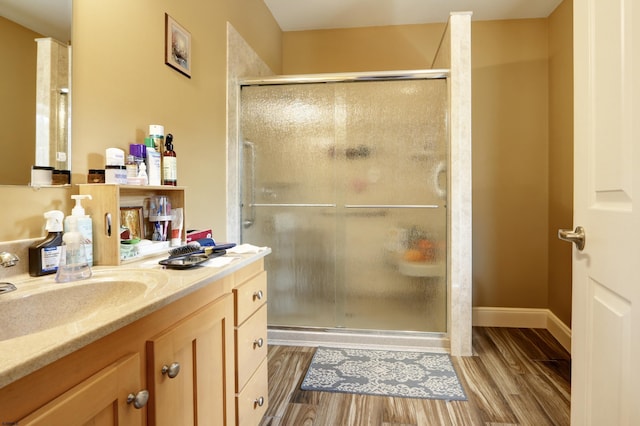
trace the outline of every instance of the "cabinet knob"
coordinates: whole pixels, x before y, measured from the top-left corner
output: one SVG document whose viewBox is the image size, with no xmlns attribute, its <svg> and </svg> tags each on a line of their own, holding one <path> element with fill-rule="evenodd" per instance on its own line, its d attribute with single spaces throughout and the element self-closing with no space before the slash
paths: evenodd
<svg viewBox="0 0 640 426">
<path fill-rule="evenodd" d="M 255 340 L 254 340 L 253 344 L 254 350 L 257 346 L 257 348 L 262 348 L 264 342 L 263 338 L 259 338 Z"/>
<path fill-rule="evenodd" d="M 163 375 L 167 375 L 171 379 L 176 377 L 179 374 L 180 370 L 180 364 L 177 362 L 173 362 L 170 366 L 164 365 L 162 367 L 161 372 Z"/>
<path fill-rule="evenodd" d="M 254 408 L 261 407 L 263 406 L 264 402 L 264 397 L 261 396 L 254 400 Z"/>
<path fill-rule="evenodd" d="M 130 393 L 127 397 L 127 401 L 126 399 L 127 404 L 133 403 L 133 405 L 136 409 L 140 409 L 146 405 L 148 401 L 149 397 L 149 392 L 146 390 L 141 390 L 136 394 Z"/>
<path fill-rule="evenodd" d="M 264 295 L 262 291 L 263 290 L 259 290 L 253 294 L 253 300 L 262 300 L 264 296 Z"/>
</svg>

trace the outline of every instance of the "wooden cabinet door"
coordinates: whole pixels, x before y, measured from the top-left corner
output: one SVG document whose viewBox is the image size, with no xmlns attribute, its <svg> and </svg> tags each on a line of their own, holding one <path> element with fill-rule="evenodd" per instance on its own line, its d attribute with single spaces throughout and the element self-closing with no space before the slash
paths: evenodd
<svg viewBox="0 0 640 426">
<path fill-rule="evenodd" d="M 72 426 L 76 425 L 111 426 L 139 426 L 143 425 L 142 411 L 127 403 L 128 394 L 135 394 L 141 390 L 141 374 L 140 355 L 136 353 L 121 360 L 105 368 L 41 408 L 16 423 L 21 426 Z"/>
<path fill-rule="evenodd" d="M 158 426 L 221 425 L 232 425 L 235 417 L 234 406 L 233 337 L 233 303 L 231 295 L 227 295 L 187 317 L 151 340 L 147 342 L 148 368 L 148 379 L 151 397 L 148 412 L 149 424 Z"/>
</svg>

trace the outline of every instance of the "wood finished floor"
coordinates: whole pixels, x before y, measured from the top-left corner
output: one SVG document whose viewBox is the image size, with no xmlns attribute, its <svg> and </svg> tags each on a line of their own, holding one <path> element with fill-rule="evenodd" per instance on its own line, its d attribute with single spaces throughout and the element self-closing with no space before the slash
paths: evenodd
<svg viewBox="0 0 640 426">
<path fill-rule="evenodd" d="M 328 426 L 489 425 L 526 425 L 537 426 L 570 424 L 570 355 L 546 330 L 530 329 L 473 327 L 473 348 L 477 355 L 470 357 L 451 357 L 469 401 L 452 401 L 371 396 L 299 390 L 315 349 L 311 347 L 270 346 L 268 353 L 269 383 L 269 408 L 260 426 Z"/>
</svg>

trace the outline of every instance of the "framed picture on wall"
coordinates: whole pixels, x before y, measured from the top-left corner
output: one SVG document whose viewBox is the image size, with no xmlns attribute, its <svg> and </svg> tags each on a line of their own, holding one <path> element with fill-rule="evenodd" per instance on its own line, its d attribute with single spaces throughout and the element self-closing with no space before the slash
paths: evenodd
<svg viewBox="0 0 640 426">
<path fill-rule="evenodd" d="M 192 61 L 191 46 L 191 34 L 169 15 L 165 13 L 165 63 L 191 79 L 191 65 Z"/>
</svg>

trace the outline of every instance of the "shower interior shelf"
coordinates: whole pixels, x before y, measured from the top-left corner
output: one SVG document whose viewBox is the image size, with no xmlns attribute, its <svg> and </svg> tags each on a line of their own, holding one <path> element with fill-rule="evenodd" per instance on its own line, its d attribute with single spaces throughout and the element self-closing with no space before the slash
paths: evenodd
<svg viewBox="0 0 640 426">
<path fill-rule="evenodd" d="M 398 263 L 398 267 L 399 273 L 406 276 L 419 277 L 440 276 L 444 276 L 446 271 L 445 264 L 443 263 L 430 263 L 410 262 L 399 260 Z"/>
</svg>

